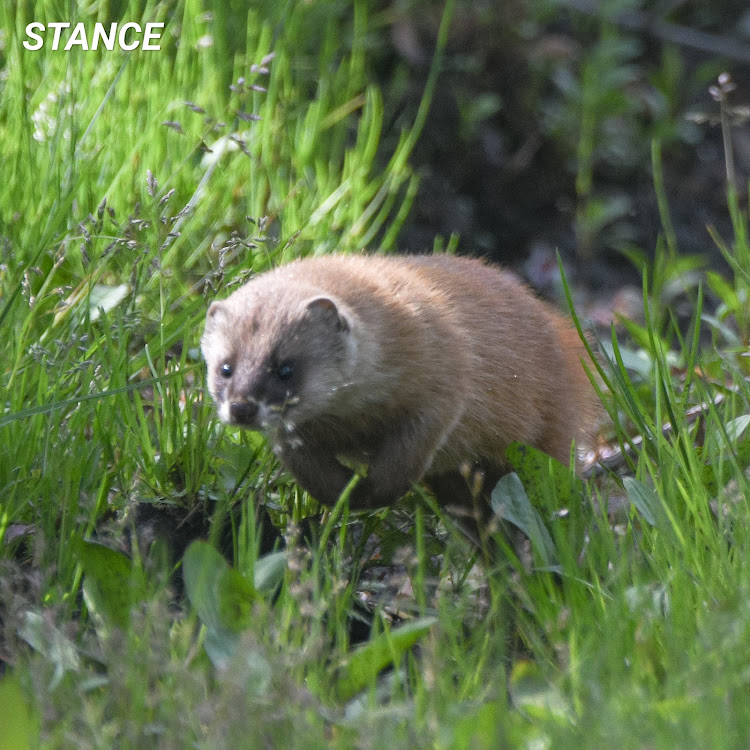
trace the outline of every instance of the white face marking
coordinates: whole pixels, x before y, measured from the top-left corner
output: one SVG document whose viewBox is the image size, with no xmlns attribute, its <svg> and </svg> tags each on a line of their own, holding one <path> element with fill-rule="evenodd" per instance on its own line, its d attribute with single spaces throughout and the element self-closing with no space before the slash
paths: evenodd
<svg viewBox="0 0 750 750">
<path fill-rule="evenodd" d="M 264 402 L 258 402 L 258 414 L 256 420 L 263 430 L 267 430 L 270 427 L 275 415 L 275 409 L 271 408 Z"/>
<path fill-rule="evenodd" d="M 230 413 L 230 403 L 227 401 L 222 401 L 218 406 L 218 413 L 219 417 L 223 422 L 227 423 L 231 422 Z"/>
</svg>

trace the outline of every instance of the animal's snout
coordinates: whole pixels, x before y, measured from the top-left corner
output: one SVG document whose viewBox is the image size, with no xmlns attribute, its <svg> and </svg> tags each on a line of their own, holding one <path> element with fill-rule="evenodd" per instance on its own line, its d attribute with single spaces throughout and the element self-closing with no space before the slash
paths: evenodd
<svg viewBox="0 0 750 750">
<path fill-rule="evenodd" d="M 230 402 L 229 413 L 230 419 L 232 423 L 243 425 L 251 425 L 255 423 L 259 412 L 259 407 L 257 402 L 249 400 Z"/>
</svg>

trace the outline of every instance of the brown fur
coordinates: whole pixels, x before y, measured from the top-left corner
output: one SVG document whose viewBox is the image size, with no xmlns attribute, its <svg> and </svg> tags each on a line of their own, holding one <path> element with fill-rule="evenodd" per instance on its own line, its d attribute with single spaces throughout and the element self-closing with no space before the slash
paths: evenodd
<svg viewBox="0 0 750 750">
<path fill-rule="evenodd" d="M 393 503 L 422 477 L 434 488 L 441 503 L 467 503 L 473 498 L 460 474 L 463 466 L 479 467 L 486 474 L 488 490 L 505 470 L 504 453 L 511 441 L 521 440 L 568 464 L 572 440 L 582 443 L 590 436 L 597 412 L 596 397 L 580 362 L 586 353 L 571 325 L 512 276 L 477 260 L 440 255 L 399 258 L 375 256 L 332 256 L 300 260 L 258 276 L 210 309 L 201 346 L 208 365 L 208 386 L 223 420 L 266 432 L 280 458 L 299 483 L 322 503 L 334 504 L 353 474 L 338 459 L 363 462 L 370 467 L 349 500 L 353 508 L 373 508 Z"/>
</svg>

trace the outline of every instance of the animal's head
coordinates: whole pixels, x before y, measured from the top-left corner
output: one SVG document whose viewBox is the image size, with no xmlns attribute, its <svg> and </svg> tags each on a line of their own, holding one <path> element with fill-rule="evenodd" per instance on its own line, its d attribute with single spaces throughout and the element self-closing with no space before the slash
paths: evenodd
<svg viewBox="0 0 750 750">
<path fill-rule="evenodd" d="M 209 309 L 201 346 L 208 368 L 208 388 L 217 405 L 220 418 L 225 422 L 268 432 L 279 430 L 289 433 L 308 420 L 329 412 L 332 405 L 350 380 L 355 347 L 348 317 L 340 304 L 332 297 L 282 285 L 254 285 L 252 281 L 225 300 L 213 303 Z"/>
</svg>

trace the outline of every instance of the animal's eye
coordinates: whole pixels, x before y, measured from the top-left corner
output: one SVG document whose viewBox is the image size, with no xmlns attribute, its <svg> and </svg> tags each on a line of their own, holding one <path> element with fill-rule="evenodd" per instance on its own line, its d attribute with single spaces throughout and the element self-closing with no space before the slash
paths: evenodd
<svg viewBox="0 0 750 750">
<path fill-rule="evenodd" d="M 233 373 L 233 369 L 231 363 L 226 362 L 221 365 L 220 369 L 220 373 L 222 377 L 227 379 L 231 377 Z"/>
<path fill-rule="evenodd" d="M 276 376 L 279 380 L 284 381 L 289 380 L 292 376 L 294 372 L 294 369 L 291 363 L 287 362 L 284 362 L 277 367 L 276 372 Z"/>
</svg>

